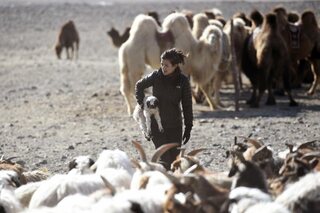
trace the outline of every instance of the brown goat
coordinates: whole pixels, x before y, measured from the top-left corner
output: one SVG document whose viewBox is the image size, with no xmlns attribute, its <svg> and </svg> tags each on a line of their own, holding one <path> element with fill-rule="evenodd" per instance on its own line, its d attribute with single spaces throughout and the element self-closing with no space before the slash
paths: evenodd
<svg viewBox="0 0 320 213">
<path fill-rule="evenodd" d="M 64 47 L 66 50 L 67 59 L 71 59 L 75 58 L 76 59 L 78 58 L 79 42 L 80 42 L 79 35 L 76 29 L 74 22 L 70 20 L 61 27 L 58 37 L 58 39 L 57 43 L 55 47 L 56 54 L 59 60 L 60 58 L 61 60 L 61 53 Z M 71 56 L 69 50 L 69 49 L 71 49 Z"/>
</svg>

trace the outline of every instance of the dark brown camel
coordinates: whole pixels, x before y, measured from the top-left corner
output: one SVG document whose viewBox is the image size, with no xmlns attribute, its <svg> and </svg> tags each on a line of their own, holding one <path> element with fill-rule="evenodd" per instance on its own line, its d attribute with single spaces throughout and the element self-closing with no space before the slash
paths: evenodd
<svg viewBox="0 0 320 213">
<path fill-rule="evenodd" d="M 298 76 L 297 72 L 298 68 L 298 61 L 302 59 L 308 59 L 312 65 L 312 71 L 314 78 L 313 82 L 310 88 L 307 93 L 309 95 L 313 95 L 320 80 L 319 58 L 320 46 L 320 34 L 315 15 L 312 11 L 306 11 L 302 13 L 300 21 L 297 25 L 292 24 L 288 22 L 286 10 L 282 7 L 274 8 L 274 12 L 278 15 L 277 16 L 279 23 L 280 31 L 287 45 L 291 59 L 291 63 L 294 70 L 295 75 L 292 83 L 296 86 L 300 85 L 302 81 Z"/>
<path fill-rule="evenodd" d="M 290 66 L 290 61 L 286 44 L 279 31 L 277 19 L 275 14 L 267 14 L 261 27 L 261 31 L 256 34 L 254 38 L 252 34 L 247 40 L 245 46 L 245 52 L 243 55 L 243 60 L 242 64 L 243 70 L 250 80 L 252 84 L 253 90 L 252 96 L 248 103 L 253 107 L 259 107 L 259 103 L 266 88 L 268 92 L 267 105 L 272 105 L 276 104 L 272 89 L 273 82 L 278 79 L 282 80 L 290 102 L 289 106 L 298 106 L 291 94 L 291 81 L 292 69 Z M 259 90 L 258 96 L 257 94 L 257 90 Z"/>
<path fill-rule="evenodd" d="M 120 35 L 118 31 L 114 28 L 112 27 L 108 32 L 107 30 L 107 35 L 109 35 L 111 39 L 114 46 L 118 48 L 129 38 L 130 32 L 130 27 L 127 27 L 122 35 Z"/>
<path fill-rule="evenodd" d="M 55 46 L 55 51 L 58 58 L 59 60 L 61 57 L 61 53 L 64 47 L 66 49 L 67 59 L 78 58 L 79 42 L 80 42 L 79 35 L 76 29 L 74 22 L 70 20 L 62 26 L 58 35 L 58 40 L 56 45 Z M 71 50 L 71 56 L 69 51 L 69 50 Z"/>
</svg>

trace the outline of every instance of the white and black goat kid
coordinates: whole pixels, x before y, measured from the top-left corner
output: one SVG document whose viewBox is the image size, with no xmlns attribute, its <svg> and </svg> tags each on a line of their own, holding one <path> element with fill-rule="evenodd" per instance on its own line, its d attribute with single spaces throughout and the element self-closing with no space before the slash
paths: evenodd
<svg viewBox="0 0 320 213">
<path fill-rule="evenodd" d="M 157 98 L 154 96 L 146 96 L 143 101 L 143 109 L 138 103 L 136 106 L 133 113 L 133 117 L 139 124 L 140 128 L 147 139 L 150 140 L 151 136 L 151 118 L 153 115 L 157 123 L 159 131 L 162 132 L 164 131 L 161 122 L 161 120 L 158 105 L 159 107 L 159 102 Z"/>
</svg>

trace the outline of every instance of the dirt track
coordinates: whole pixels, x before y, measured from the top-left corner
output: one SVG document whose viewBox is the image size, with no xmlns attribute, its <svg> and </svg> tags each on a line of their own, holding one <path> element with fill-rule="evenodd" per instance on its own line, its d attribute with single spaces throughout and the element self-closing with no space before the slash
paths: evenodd
<svg viewBox="0 0 320 213">
<path fill-rule="evenodd" d="M 125 150 L 131 157 L 138 157 L 137 153 L 130 141 L 136 139 L 142 140 L 150 156 L 154 147 L 151 143 L 144 141 L 138 127 L 131 118 L 127 116 L 124 100 L 119 91 L 119 80 L 117 54 L 117 49 L 112 46 L 110 41 L 105 32 L 113 25 L 122 32 L 126 26 L 130 26 L 134 17 L 139 13 L 157 9 L 162 19 L 174 9 L 188 9 L 198 12 L 204 9 L 216 7 L 221 9 L 227 18 L 238 10 L 249 13 L 254 7 L 266 12 L 279 3 L 252 4 L 248 3 L 217 3 L 213 1 L 200 3 L 146 3 L 126 4 L 116 3 L 112 4 L 78 3 L 79 4 L 58 2 L 32 0 L 30 4 L 16 0 L 12 3 L 5 1 L 0 3 L 0 32 L 1 36 L 0 47 L 0 155 L 4 154 L 7 157 L 17 156 L 19 161 L 28 169 L 47 167 L 52 173 L 61 173 L 67 171 L 67 164 L 72 157 L 79 155 L 91 155 L 96 159 L 103 148 Z M 286 97 L 277 98 L 278 106 L 263 106 L 259 109 L 251 109 L 244 104 L 249 95 L 247 86 L 241 94 L 240 112 L 226 111 L 210 112 L 207 106 L 194 105 L 195 122 L 188 148 L 205 147 L 210 149 L 199 156 L 211 169 L 220 170 L 226 168 L 224 154 L 236 135 L 248 135 L 252 133 L 254 138 L 259 138 L 276 150 L 285 149 L 284 142 L 301 143 L 319 137 L 320 129 L 320 91 L 313 97 L 304 96 L 308 84 L 304 89 L 293 91 L 300 106 L 295 108 L 288 107 Z M 59 27 L 70 18 L 75 21 L 80 34 L 80 59 L 76 62 L 56 59 L 53 48 Z M 283 4 L 290 10 L 302 11 L 309 8 L 319 8 L 320 2 L 296 2 Z M 224 87 L 221 95 L 224 103 L 233 106 L 233 92 L 231 87 Z"/>
</svg>

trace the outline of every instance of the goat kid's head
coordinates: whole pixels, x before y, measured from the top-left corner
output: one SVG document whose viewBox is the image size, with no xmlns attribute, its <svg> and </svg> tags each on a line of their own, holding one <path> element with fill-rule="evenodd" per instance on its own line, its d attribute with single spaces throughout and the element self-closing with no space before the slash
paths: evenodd
<svg viewBox="0 0 320 213">
<path fill-rule="evenodd" d="M 158 99 L 154 96 L 149 96 L 146 100 L 146 104 L 149 109 L 154 109 L 158 107 L 159 103 Z"/>
<path fill-rule="evenodd" d="M 70 172 L 73 169 L 77 169 L 81 170 L 81 173 L 88 173 L 86 172 L 90 171 L 90 167 L 95 163 L 93 159 L 89 156 L 77 156 L 79 157 L 75 157 L 72 161 L 70 161 L 68 166 Z"/>
</svg>

